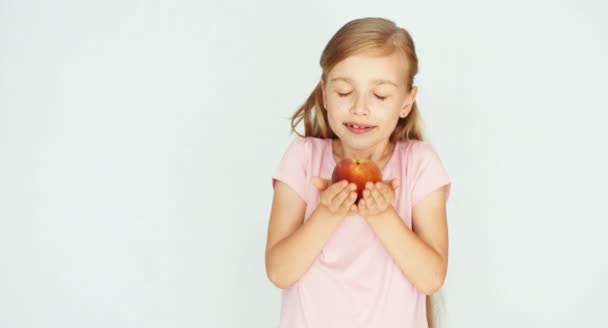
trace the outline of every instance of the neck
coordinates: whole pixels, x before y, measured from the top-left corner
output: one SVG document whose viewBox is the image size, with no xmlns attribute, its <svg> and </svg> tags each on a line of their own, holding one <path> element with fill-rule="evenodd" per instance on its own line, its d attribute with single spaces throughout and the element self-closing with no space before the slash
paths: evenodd
<svg viewBox="0 0 608 328">
<path fill-rule="evenodd" d="M 334 151 L 334 156 L 340 159 L 350 158 L 351 159 L 367 159 L 379 163 L 383 162 L 390 157 L 393 151 L 395 145 L 391 143 L 387 139 L 386 141 L 372 147 L 365 149 L 361 149 L 353 148 L 343 144 L 340 139 L 333 139 Z"/>
</svg>

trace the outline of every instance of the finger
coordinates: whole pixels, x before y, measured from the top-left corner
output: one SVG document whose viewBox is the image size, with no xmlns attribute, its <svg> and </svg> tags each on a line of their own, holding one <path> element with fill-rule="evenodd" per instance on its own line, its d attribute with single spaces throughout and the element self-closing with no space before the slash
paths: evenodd
<svg viewBox="0 0 608 328">
<path fill-rule="evenodd" d="M 350 190 L 354 190 L 357 186 L 345 180 L 343 180 L 331 185 L 327 188 L 327 192 L 328 196 L 333 202 L 333 198 L 337 196 L 338 194 L 346 189 Z"/>
<path fill-rule="evenodd" d="M 372 210 L 370 207 L 370 202 L 369 200 L 361 199 L 358 206 L 360 215 L 365 216 L 369 214 Z"/>
<path fill-rule="evenodd" d="M 342 200 L 340 204 L 340 209 L 349 212 L 347 211 L 351 210 L 353 205 L 356 200 L 357 195 L 356 192 L 351 191 L 349 192 L 344 192 L 345 196 Z M 340 193 L 341 196 L 344 193 Z"/>
<path fill-rule="evenodd" d="M 324 204 L 328 205 L 330 204 L 337 193 L 349 184 L 346 180 L 343 180 L 330 185 L 328 180 L 327 182 L 328 186 L 322 191 L 321 196 L 321 200 Z"/>
<path fill-rule="evenodd" d="M 335 212 L 340 206 L 342 199 L 339 195 L 343 193 L 348 196 L 349 187 L 347 181 L 341 181 L 329 186 L 323 193 L 323 197 L 325 197 L 325 204 L 329 207 Z"/>
<path fill-rule="evenodd" d="M 373 191 L 365 190 L 364 192 L 365 208 L 369 210 L 373 210 L 376 206 L 376 204 L 375 200 L 373 196 Z"/>
<path fill-rule="evenodd" d="M 331 201 L 333 206 L 337 209 L 339 208 L 343 208 L 343 203 L 347 202 L 349 197 L 352 197 L 352 192 L 348 187 L 343 189 L 337 194 L 334 197 Z"/>
<path fill-rule="evenodd" d="M 311 183 L 319 190 L 322 191 L 326 189 L 329 184 L 329 180 L 325 179 L 322 178 L 317 176 L 313 176 L 311 179 Z"/>
<path fill-rule="evenodd" d="M 369 200 L 369 199 L 371 196 L 371 189 L 367 189 L 363 191 L 362 195 L 364 199 Z"/>
<path fill-rule="evenodd" d="M 358 204 L 357 206 L 360 213 L 362 214 L 366 213 L 367 209 L 367 204 L 365 199 L 361 199 Z"/>
<path fill-rule="evenodd" d="M 354 202 L 350 207 L 349 212 L 348 210 L 348 215 L 353 215 L 360 214 L 360 212 L 359 208 L 356 203 L 355 205 Z M 356 197 L 355 198 L 356 200 Z"/>
<path fill-rule="evenodd" d="M 392 200 L 394 197 L 394 193 L 393 189 L 389 186 L 385 184 L 381 184 L 383 185 L 376 189 L 378 190 L 380 194 L 387 202 Z"/>
<path fill-rule="evenodd" d="M 376 188 L 392 188 L 392 181 L 390 180 L 385 180 L 383 181 L 375 184 Z"/>
<path fill-rule="evenodd" d="M 400 180 L 398 179 L 395 179 L 391 180 L 391 185 L 394 191 L 395 189 L 395 191 L 399 188 L 400 184 Z"/>
<path fill-rule="evenodd" d="M 381 206 L 385 204 L 386 202 L 385 198 L 384 197 L 379 190 L 379 188 L 374 188 L 371 193 L 374 200 L 374 204 L 377 206 Z"/>
<path fill-rule="evenodd" d="M 374 183 L 369 181 L 367 183 L 366 181 L 365 188 L 365 189 L 369 190 L 373 189 L 374 185 Z"/>
<path fill-rule="evenodd" d="M 329 188 L 333 187 L 331 186 L 329 180 L 322 179 L 317 177 L 313 177 L 313 183 L 317 185 L 315 186 L 318 188 L 324 188 L 322 189 L 318 189 L 321 191 L 320 198 L 320 202 L 325 205 L 329 207 L 334 196 Z M 341 182 L 335 184 L 345 184 L 347 183 L 343 181 Z"/>
<path fill-rule="evenodd" d="M 385 185 L 390 188 L 394 190 L 395 190 L 399 187 L 400 183 L 400 180 L 398 179 L 393 179 L 389 180 L 386 180 L 382 181 L 383 185 Z"/>
</svg>

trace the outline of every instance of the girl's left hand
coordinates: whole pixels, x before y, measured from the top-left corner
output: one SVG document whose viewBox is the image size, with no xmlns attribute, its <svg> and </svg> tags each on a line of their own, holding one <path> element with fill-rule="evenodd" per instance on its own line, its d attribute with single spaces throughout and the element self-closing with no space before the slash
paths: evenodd
<svg viewBox="0 0 608 328">
<path fill-rule="evenodd" d="M 358 214 L 366 218 L 383 214 L 388 210 L 392 208 L 395 198 L 395 192 L 399 186 L 400 182 L 397 178 L 393 180 L 375 183 L 368 182 L 364 191 L 363 192 L 363 197 L 358 204 Z"/>
</svg>

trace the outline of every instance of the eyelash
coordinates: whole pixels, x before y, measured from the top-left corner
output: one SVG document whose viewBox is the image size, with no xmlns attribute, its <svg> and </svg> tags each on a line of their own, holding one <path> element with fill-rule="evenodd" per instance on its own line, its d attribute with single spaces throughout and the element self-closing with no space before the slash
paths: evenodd
<svg viewBox="0 0 608 328">
<path fill-rule="evenodd" d="M 344 93 L 346 94 L 340 93 L 337 94 L 341 97 L 345 97 L 351 94 L 351 92 L 347 93 Z M 383 101 L 388 97 L 384 96 L 386 97 L 380 97 L 382 96 L 375 95 L 379 100 Z"/>
</svg>

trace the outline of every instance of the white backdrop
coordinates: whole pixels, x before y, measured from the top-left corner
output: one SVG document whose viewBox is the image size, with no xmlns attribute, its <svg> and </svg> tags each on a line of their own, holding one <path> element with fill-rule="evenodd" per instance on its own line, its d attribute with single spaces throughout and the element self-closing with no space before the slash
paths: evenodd
<svg viewBox="0 0 608 328">
<path fill-rule="evenodd" d="M 328 39 L 348 20 L 368 16 L 387 17 L 412 32 L 420 60 L 418 100 L 430 141 L 436 146 L 454 182 L 449 208 L 450 260 L 448 277 L 442 291 L 442 327 L 606 327 L 605 305 L 608 294 L 608 251 L 606 198 L 608 133 L 602 129 L 607 118 L 608 5 L 602 1 L 453 1 L 444 3 L 424 1 L 249 2 L 145 1 L 5 1 L 0 1 L 0 327 L 277 327 L 281 293 L 265 277 L 264 249 L 272 192 L 270 179 L 290 139 L 288 118 L 310 93 L 320 76 L 319 57 Z"/>
</svg>

